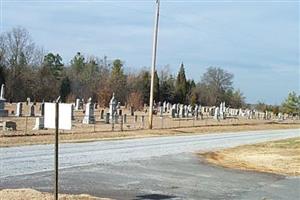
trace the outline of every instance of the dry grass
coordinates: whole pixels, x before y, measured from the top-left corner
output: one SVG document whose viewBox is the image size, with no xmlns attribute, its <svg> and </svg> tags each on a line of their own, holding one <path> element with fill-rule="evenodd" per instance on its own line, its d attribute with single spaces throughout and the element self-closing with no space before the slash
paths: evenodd
<svg viewBox="0 0 300 200">
<path fill-rule="evenodd" d="M 60 142 L 66 143 L 67 142 L 83 142 L 101 140 L 123 139 L 134 138 L 148 137 L 161 136 L 180 135 L 201 134 L 213 133 L 236 132 L 243 131 L 266 130 L 285 129 L 300 128 L 300 124 L 263 124 L 239 124 L 231 125 L 233 124 L 219 125 L 205 125 L 197 127 L 183 128 L 164 129 L 146 130 L 141 130 L 110 132 L 112 131 L 104 132 L 90 132 L 71 134 L 60 134 Z M 0 137 L 0 147 L 5 147 L 25 145 L 40 144 L 49 144 L 53 143 L 54 139 L 54 135 L 53 130 L 51 134 L 45 135 L 23 136 L 4 137 Z"/>
<path fill-rule="evenodd" d="M 200 155 L 204 157 L 208 162 L 225 167 L 246 170 L 251 170 L 263 172 L 267 172 L 281 174 L 285 175 L 298 176 L 300 175 L 300 138 L 296 138 L 276 141 L 274 142 L 269 142 L 253 145 L 246 145 L 214 152 L 201 153 Z"/>
<path fill-rule="evenodd" d="M 54 199 L 53 194 L 42 192 L 37 191 L 32 189 L 2 189 L 4 190 L 0 190 L 0 200 L 52 200 Z M 99 198 L 84 194 L 78 195 L 74 195 L 60 194 L 59 196 L 59 200 L 108 200 L 110 199 Z"/>
</svg>

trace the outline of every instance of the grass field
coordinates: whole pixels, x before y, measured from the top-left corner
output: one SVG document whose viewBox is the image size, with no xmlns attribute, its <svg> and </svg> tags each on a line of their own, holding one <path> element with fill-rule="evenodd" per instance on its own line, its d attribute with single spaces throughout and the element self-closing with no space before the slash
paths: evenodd
<svg viewBox="0 0 300 200">
<path fill-rule="evenodd" d="M 246 145 L 214 152 L 200 153 L 199 155 L 203 157 L 210 163 L 218 165 L 225 167 L 246 170 L 251 170 L 263 172 L 267 172 L 280 174 L 294 176 L 300 176 L 300 138 L 296 138 L 263 143 L 254 145 Z"/>
</svg>

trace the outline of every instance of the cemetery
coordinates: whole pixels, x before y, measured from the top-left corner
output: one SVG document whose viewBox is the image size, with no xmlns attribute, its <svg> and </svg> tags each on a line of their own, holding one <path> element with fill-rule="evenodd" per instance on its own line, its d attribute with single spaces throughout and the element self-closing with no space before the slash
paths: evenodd
<svg viewBox="0 0 300 200">
<path fill-rule="evenodd" d="M 225 101 L 217 106 L 188 105 L 178 104 L 173 104 L 165 101 L 163 102 L 154 103 L 153 114 L 154 112 L 153 125 L 153 130 L 181 129 L 194 127 L 200 130 L 204 127 L 217 126 L 255 125 L 272 124 L 292 124 L 297 125 L 300 121 L 298 116 L 291 117 L 286 114 L 279 113 L 277 116 L 270 112 L 262 112 L 247 109 L 226 107 Z M 121 105 L 113 93 L 111 99 L 107 107 L 101 107 L 90 98 L 86 100 L 77 98 L 71 104 L 71 119 L 72 123 L 69 130 L 61 130 L 59 135 L 67 135 L 86 134 L 103 134 L 113 138 L 117 131 L 116 137 L 120 136 L 120 132 L 140 131 L 148 129 L 148 108 L 145 104 L 144 110 L 134 110 L 132 106 Z M 33 102 L 28 97 L 26 102 L 9 103 L 5 102 L 4 93 L 4 85 L 2 85 L 1 96 L 1 114 L 2 112 L 1 122 L 2 128 L 0 132 L 1 137 L 35 136 L 42 135 L 53 135 L 53 131 L 44 127 L 45 107 L 46 102 Z M 140 132 L 137 132 L 133 135 L 138 136 Z M 67 121 L 69 117 L 60 120 Z M 55 110 L 54 108 L 49 110 Z"/>
</svg>

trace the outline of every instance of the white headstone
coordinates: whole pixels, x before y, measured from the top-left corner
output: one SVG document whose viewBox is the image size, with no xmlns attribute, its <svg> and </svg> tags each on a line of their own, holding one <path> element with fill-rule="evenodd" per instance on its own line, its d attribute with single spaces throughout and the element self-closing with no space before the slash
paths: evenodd
<svg viewBox="0 0 300 200">
<path fill-rule="evenodd" d="M 87 103 L 86 106 L 85 115 L 83 121 L 84 124 L 93 124 L 95 123 L 94 108 L 93 104 L 91 103 Z"/>
<path fill-rule="evenodd" d="M 1 86 L 0 99 L 6 99 L 4 98 L 5 92 L 5 86 L 3 83 Z"/>
<path fill-rule="evenodd" d="M 22 115 L 22 109 L 23 105 L 20 101 L 19 103 L 17 103 L 16 111 L 16 115 L 17 117 L 21 117 Z"/>
</svg>

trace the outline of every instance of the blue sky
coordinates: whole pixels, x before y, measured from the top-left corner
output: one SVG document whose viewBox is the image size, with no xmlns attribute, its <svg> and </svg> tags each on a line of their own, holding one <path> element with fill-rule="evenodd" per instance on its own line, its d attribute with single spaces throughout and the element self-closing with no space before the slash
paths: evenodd
<svg viewBox="0 0 300 200">
<path fill-rule="evenodd" d="M 161 0 L 161 9 L 157 65 L 159 69 L 168 64 L 173 75 L 177 73 L 180 63 L 184 62 L 188 78 L 193 78 L 198 82 L 208 66 L 221 67 L 234 74 L 234 86 L 242 91 L 246 97 L 247 102 L 254 103 L 261 101 L 274 104 L 280 104 L 290 91 L 300 92 L 299 29 L 299 1 L 202 1 L 198 0 L 176 1 Z M 18 1 L 10 0 L 2 0 L 1 19 L 1 31 L 7 31 L 16 26 L 23 26 L 29 31 L 34 41 L 48 51 L 61 54 L 66 64 L 79 51 L 86 55 L 93 55 L 101 57 L 107 55 L 109 59 L 119 58 L 125 61 L 126 67 L 133 71 L 137 69 L 151 66 L 151 59 L 155 4 L 153 0 L 136 1 L 130 0 L 108 1 L 42 0 L 37 1 L 29 0 Z"/>
</svg>

